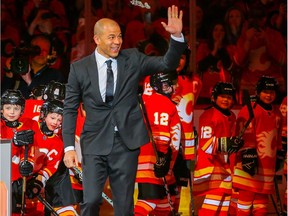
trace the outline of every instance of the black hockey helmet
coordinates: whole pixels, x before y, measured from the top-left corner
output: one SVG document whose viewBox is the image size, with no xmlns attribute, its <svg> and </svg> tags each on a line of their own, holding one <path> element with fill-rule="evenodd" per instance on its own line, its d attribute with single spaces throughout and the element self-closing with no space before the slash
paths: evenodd
<svg viewBox="0 0 288 216">
<path fill-rule="evenodd" d="M 174 85 L 177 83 L 177 79 L 178 75 L 177 75 L 176 71 L 174 71 L 167 73 L 159 72 L 155 74 L 153 74 L 150 78 L 150 84 L 153 89 L 157 92 L 166 96 L 170 97 L 173 92 L 173 88 L 172 85 Z M 163 92 L 163 84 L 165 84 L 172 88 L 172 91 L 168 93 L 167 92 Z"/>
<path fill-rule="evenodd" d="M 236 90 L 233 85 L 232 83 L 226 82 L 217 82 L 213 88 L 212 91 L 212 97 L 215 101 L 219 95 L 226 94 L 232 96 L 234 101 L 236 101 Z"/>
<path fill-rule="evenodd" d="M 53 100 L 51 99 L 59 100 L 63 101 L 65 97 L 65 93 L 66 87 L 65 89 L 65 84 L 59 82 L 53 81 L 51 81 L 51 82 L 47 84 L 43 92 L 42 99 L 45 100 Z"/>
<path fill-rule="evenodd" d="M 258 96 L 259 95 L 261 91 L 266 90 L 273 90 L 277 93 L 279 89 L 279 85 L 277 81 L 274 77 L 268 76 L 262 76 L 258 81 L 256 87 L 256 91 Z"/>
<path fill-rule="evenodd" d="M 36 99 L 36 98 L 41 96 L 41 98 L 44 92 L 45 87 L 46 89 L 46 85 L 40 84 L 42 85 L 39 85 L 35 87 L 31 90 L 31 94 L 28 96 L 32 99 Z"/>
<path fill-rule="evenodd" d="M 25 104 L 25 99 L 22 94 L 21 91 L 17 90 L 13 90 L 9 89 L 2 94 L 1 99 L 1 110 L 3 109 L 3 105 L 8 104 L 20 105 L 21 107 L 21 111 L 24 112 Z"/>
<path fill-rule="evenodd" d="M 62 101 L 58 100 L 47 100 L 46 102 L 45 100 L 41 108 L 40 113 L 40 120 L 42 120 L 50 113 L 57 113 L 61 115 L 63 115 L 63 110 L 64 106 Z"/>
</svg>

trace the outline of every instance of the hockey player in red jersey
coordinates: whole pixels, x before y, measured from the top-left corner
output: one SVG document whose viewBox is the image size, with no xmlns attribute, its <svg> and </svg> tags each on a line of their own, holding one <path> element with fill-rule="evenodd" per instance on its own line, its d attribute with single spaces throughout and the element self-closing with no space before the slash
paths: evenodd
<svg viewBox="0 0 288 216">
<path fill-rule="evenodd" d="M 197 75 L 193 74 L 193 75 L 188 73 L 189 67 L 189 60 L 191 51 L 188 47 L 184 53 L 181 57 L 179 65 L 176 70 L 178 74 L 178 78 L 177 83 L 178 85 L 175 94 L 172 95 L 172 99 L 175 103 L 176 101 L 178 113 L 180 117 L 182 130 L 181 143 L 183 150 L 183 158 L 186 160 L 194 160 L 195 156 L 195 146 L 193 126 L 194 126 L 193 121 L 193 114 L 197 99 L 201 90 L 202 86 L 202 81 Z"/>
<path fill-rule="evenodd" d="M 139 193 L 137 202 L 135 206 L 135 216 L 145 216 L 152 212 L 160 202 L 167 198 L 167 197 L 163 179 L 164 177 L 169 187 L 169 195 L 175 195 L 176 183 L 172 170 L 179 148 L 181 134 L 180 121 L 175 104 L 168 98 L 174 92 L 173 87 L 175 83 L 172 83 L 172 79 L 171 73 L 166 74 L 158 73 L 150 77 L 150 83 L 153 89 L 144 89 L 144 93 L 142 97 L 145 107 L 144 114 L 147 115 L 152 132 L 152 134 L 157 152 L 154 151 L 152 141 L 141 147 L 138 162 L 138 169 L 136 179 L 138 186 Z M 168 202 L 158 207 L 159 214 L 164 215 L 169 215 L 173 206 L 169 206 Z M 156 161 L 156 152 L 159 157 L 159 161 Z M 163 162 L 159 166 L 160 159 Z M 146 82 L 146 87 L 150 87 Z M 174 76 L 175 79 L 178 76 Z"/>
<path fill-rule="evenodd" d="M 50 177 L 46 184 L 45 189 L 45 195 L 46 199 L 52 207 L 54 207 L 61 216 L 70 215 L 77 215 L 75 210 L 76 206 L 76 200 L 74 199 L 74 195 L 70 178 L 69 170 L 64 164 L 62 157 L 56 172 Z M 42 98 L 44 101 L 42 113 L 40 113 L 40 121 L 45 122 L 48 124 L 47 121 L 49 113 L 49 106 L 54 107 L 58 113 L 59 122 L 54 126 L 58 126 L 55 128 L 51 127 L 53 130 L 54 135 L 56 135 L 62 140 L 61 124 L 62 124 L 62 114 L 63 103 L 65 96 L 65 90 L 66 92 L 65 84 L 53 81 L 47 84 L 43 92 Z M 49 216 L 50 214 L 49 210 L 46 207 L 45 211 L 45 215 Z M 56 109 L 58 105 L 59 110 Z"/>
<path fill-rule="evenodd" d="M 198 213 L 199 216 L 208 215 L 228 215 L 230 200 L 232 192 L 232 181 L 231 168 L 229 162 L 230 154 L 238 151 L 243 144 L 243 140 L 239 139 L 235 137 L 236 115 L 231 110 L 232 106 L 235 101 L 235 89 L 231 83 L 219 82 L 213 88 L 211 100 L 212 102 L 212 107 L 204 111 L 199 120 L 199 145 L 197 149 L 197 156 L 194 176 L 193 193 L 197 196 L 205 196 L 204 201 Z"/>
<path fill-rule="evenodd" d="M 6 90 L 1 97 L 1 139 L 13 139 L 16 132 L 21 132 L 24 137 L 25 141 L 30 140 L 26 147 L 30 150 L 33 140 L 33 131 L 37 126 L 37 122 L 31 119 L 27 118 L 20 118 L 24 112 L 25 104 L 25 100 L 20 91 L 16 90 Z M 11 168 L 12 172 L 12 186 L 17 186 L 16 185 L 17 180 L 22 178 L 20 171 L 20 167 L 23 165 L 22 161 L 24 157 L 24 152 L 25 144 L 16 146 L 13 142 L 11 146 L 12 166 Z M 21 205 L 21 190 L 19 195 L 15 192 L 14 187 L 12 187 L 12 213 L 20 213 Z"/>
<path fill-rule="evenodd" d="M 172 96 L 172 100 L 176 103 L 176 107 L 180 118 L 181 124 L 181 142 L 177 159 L 173 170 L 174 172 L 178 187 L 178 194 L 175 201 L 175 209 L 178 211 L 180 203 L 180 199 L 181 191 L 182 186 L 187 187 L 189 181 L 191 184 L 193 177 L 191 176 L 194 172 L 191 173 L 195 163 L 195 145 L 194 122 L 194 110 L 198 96 L 199 96 L 202 86 L 202 82 L 200 78 L 194 73 L 194 74 L 189 71 L 189 62 L 191 51 L 188 47 L 182 55 L 180 60 L 179 65 L 176 69 L 178 76 L 178 85 L 176 91 Z M 190 198 L 192 199 L 192 195 Z"/>
<path fill-rule="evenodd" d="M 245 143 L 241 151 L 237 153 L 236 165 L 233 178 L 233 187 L 240 192 L 237 205 L 237 215 L 241 216 L 248 215 L 267 215 L 267 208 L 270 194 L 274 193 L 274 180 L 275 172 L 278 168 L 276 161 L 277 156 L 283 156 L 281 140 L 281 133 L 282 117 L 279 109 L 274 106 L 273 102 L 276 98 L 278 90 L 278 83 L 274 77 L 262 76 L 258 81 L 256 88 L 257 97 L 255 102 L 252 103 L 254 117 L 253 119 L 245 131 L 243 137 Z M 243 126 L 249 117 L 249 112 L 246 106 L 240 110 L 237 119 L 236 133 L 237 132 L 241 131 Z"/>
</svg>

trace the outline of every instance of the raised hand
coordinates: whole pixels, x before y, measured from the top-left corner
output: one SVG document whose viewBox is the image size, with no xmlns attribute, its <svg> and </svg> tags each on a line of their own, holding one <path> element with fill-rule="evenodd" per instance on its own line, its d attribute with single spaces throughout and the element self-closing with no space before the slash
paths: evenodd
<svg viewBox="0 0 288 216">
<path fill-rule="evenodd" d="M 166 29 L 165 30 L 171 34 L 176 37 L 180 37 L 181 35 L 182 30 L 183 26 L 182 20 L 183 16 L 183 11 L 178 12 L 178 7 L 173 5 L 171 6 L 173 7 L 169 7 L 168 10 L 168 23 L 166 24 L 165 22 L 161 22 L 162 26 Z"/>
</svg>

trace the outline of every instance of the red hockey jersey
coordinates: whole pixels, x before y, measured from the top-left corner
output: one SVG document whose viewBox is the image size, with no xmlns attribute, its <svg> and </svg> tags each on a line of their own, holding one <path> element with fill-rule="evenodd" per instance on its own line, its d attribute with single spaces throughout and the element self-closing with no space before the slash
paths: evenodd
<svg viewBox="0 0 288 216">
<path fill-rule="evenodd" d="M 37 173 L 43 176 L 42 181 L 45 186 L 47 180 L 55 173 L 58 168 L 58 166 L 62 159 L 64 154 L 64 145 L 62 140 L 55 134 L 51 136 L 48 136 L 42 133 L 40 129 L 40 123 L 38 123 L 38 127 L 35 131 L 34 140 L 34 144 L 31 149 L 28 160 L 34 165 L 34 173 Z"/>
<path fill-rule="evenodd" d="M 184 76 L 178 76 L 178 87 L 175 94 L 172 97 L 172 101 L 177 100 L 177 108 L 181 123 L 181 129 L 182 133 L 181 138 L 181 142 L 183 150 L 183 158 L 186 160 L 193 160 L 195 157 L 195 143 L 193 126 L 194 126 L 193 120 L 194 109 L 198 97 L 202 87 L 202 82 L 199 77 L 193 76 L 193 79 L 189 79 L 188 77 Z"/>
<path fill-rule="evenodd" d="M 237 163 L 235 169 L 233 180 L 233 187 L 254 192 L 266 194 L 270 194 L 274 192 L 274 186 L 273 181 L 275 173 L 276 155 L 277 150 L 282 150 L 281 135 L 282 117 L 280 112 L 278 108 L 274 107 L 270 110 L 266 110 L 258 104 L 253 110 L 254 112 L 254 117 L 252 121 L 246 130 L 243 136 L 244 142 L 243 148 L 256 148 L 258 156 L 258 171 L 252 178 L 248 173 L 244 172 L 242 168 L 241 154 L 239 151 L 237 154 Z M 249 114 L 246 106 L 239 111 L 237 119 L 237 126 L 236 131 L 239 131 L 239 125 L 243 125 L 247 120 L 249 118 Z M 252 103 L 252 107 L 254 107 L 254 103 Z"/>
<path fill-rule="evenodd" d="M 197 149 L 197 156 L 195 169 L 194 176 L 193 191 L 194 195 L 204 195 L 208 192 L 212 191 L 222 193 L 231 194 L 232 190 L 232 182 L 231 171 L 230 166 L 228 162 L 228 154 L 221 153 L 217 151 L 218 138 L 223 137 L 230 137 L 234 135 L 236 123 L 236 116 L 232 111 L 230 116 L 226 116 L 217 109 L 213 107 L 203 112 L 199 119 L 199 126 L 200 130 L 199 145 Z"/>
<path fill-rule="evenodd" d="M 5 121 L 1 119 L 1 138 L 12 139 L 14 135 L 15 132 L 25 130 L 32 129 L 34 132 L 36 128 L 37 130 L 37 122 L 31 119 L 25 118 L 21 118 L 20 122 L 19 120 L 20 125 L 16 128 L 7 127 Z M 12 142 L 11 148 L 12 164 L 12 181 L 14 181 L 20 178 L 21 176 L 19 172 L 19 164 L 22 159 L 23 161 L 24 155 L 24 146 L 20 147 L 15 146 Z M 28 149 L 31 149 L 32 145 L 28 145 Z"/>
<path fill-rule="evenodd" d="M 170 168 L 169 172 L 166 176 L 166 178 L 168 185 L 175 183 L 175 178 L 172 171 L 178 152 L 180 141 L 181 132 L 180 119 L 178 115 L 176 107 L 170 99 L 160 94 L 154 92 L 150 95 L 144 95 L 142 96 L 145 106 L 147 113 L 148 118 L 152 131 L 157 150 L 162 152 L 166 154 L 170 145 L 172 148 L 172 160 L 170 164 Z M 140 148 L 140 153 L 138 161 L 138 169 L 136 178 L 136 182 L 142 182 L 163 185 L 163 179 L 155 177 L 153 169 L 154 165 L 156 161 L 155 153 L 151 142 L 148 143 Z"/>
</svg>

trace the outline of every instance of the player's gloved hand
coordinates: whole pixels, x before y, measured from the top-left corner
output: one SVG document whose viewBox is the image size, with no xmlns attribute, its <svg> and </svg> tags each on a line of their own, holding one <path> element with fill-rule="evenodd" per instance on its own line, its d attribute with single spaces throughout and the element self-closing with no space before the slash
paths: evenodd
<svg viewBox="0 0 288 216">
<path fill-rule="evenodd" d="M 82 176 L 82 172 L 78 167 L 75 167 L 71 168 L 72 171 L 76 180 L 77 180 L 81 185 L 83 180 Z"/>
<path fill-rule="evenodd" d="M 222 137 L 218 139 L 218 150 L 219 152 L 228 153 L 233 153 L 237 152 L 242 148 L 244 144 L 244 140 L 237 137 Z"/>
<path fill-rule="evenodd" d="M 256 173 L 258 166 L 258 159 L 257 150 L 254 148 L 249 148 L 241 151 L 242 161 L 242 169 L 246 172 L 252 176 L 254 176 Z"/>
<path fill-rule="evenodd" d="M 12 188 L 11 186 L 12 192 L 12 197 L 11 195 L 12 201 L 12 205 L 11 205 L 13 214 L 14 213 L 21 213 L 22 189 L 23 180 L 24 179 L 20 178 L 17 180 L 12 182 Z"/>
<path fill-rule="evenodd" d="M 12 191 L 13 195 L 17 196 L 21 196 L 22 194 L 22 190 L 23 180 L 24 179 L 20 178 L 17 180 L 12 182 Z"/>
<path fill-rule="evenodd" d="M 35 178 L 33 178 L 27 181 L 26 191 L 26 194 L 29 199 L 32 199 L 36 197 L 40 194 L 41 191 L 44 186 L 43 183 Z"/>
<path fill-rule="evenodd" d="M 24 130 L 16 132 L 13 137 L 13 141 L 16 146 L 24 146 L 30 144 L 32 144 L 34 141 L 34 133 L 35 133 L 34 131 L 29 129 L 30 130 Z"/>
<path fill-rule="evenodd" d="M 275 172 L 279 171 L 282 167 L 283 169 L 285 157 L 285 151 L 283 150 L 277 150 L 276 157 L 276 161 Z"/>
<path fill-rule="evenodd" d="M 19 165 L 19 171 L 22 176 L 27 177 L 32 175 L 33 173 L 33 164 L 32 164 L 28 161 L 22 161 Z"/>
<path fill-rule="evenodd" d="M 170 163 L 172 156 L 172 151 L 170 147 L 168 148 L 168 152 L 165 154 L 161 152 L 157 152 L 158 156 L 158 159 L 154 165 L 154 175 L 159 178 L 165 177 L 166 176 L 168 172 L 170 167 Z"/>
</svg>

